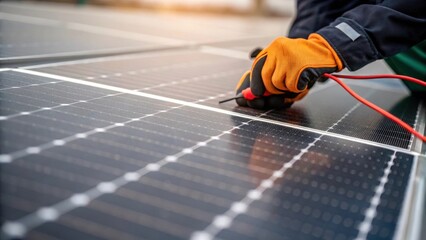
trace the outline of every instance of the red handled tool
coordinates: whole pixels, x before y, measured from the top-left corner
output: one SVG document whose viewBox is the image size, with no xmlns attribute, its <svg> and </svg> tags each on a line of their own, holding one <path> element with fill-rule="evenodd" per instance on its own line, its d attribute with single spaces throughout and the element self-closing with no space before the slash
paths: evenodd
<svg viewBox="0 0 426 240">
<path fill-rule="evenodd" d="M 226 99 L 219 101 L 219 104 L 233 100 L 240 98 L 243 98 L 247 100 L 251 101 L 257 98 L 259 98 L 258 97 L 254 95 L 249 87 L 245 89 L 240 93 L 234 97 Z M 264 96 L 268 96 L 272 95 L 270 93 L 266 91 L 263 95 Z"/>
</svg>

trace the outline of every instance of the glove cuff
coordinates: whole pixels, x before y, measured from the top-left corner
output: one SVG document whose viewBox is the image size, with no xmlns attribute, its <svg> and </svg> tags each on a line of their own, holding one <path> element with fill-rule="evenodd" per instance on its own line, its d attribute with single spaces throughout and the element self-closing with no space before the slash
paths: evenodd
<svg viewBox="0 0 426 240">
<path fill-rule="evenodd" d="M 339 55 L 341 60 L 344 62 L 344 66 L 351 71 L 354 71 L 359 69 L 367 64 L 379 59 L 383 58 L 376 48 L 372 40 L 363 27 L 351 19 L 341 17 L 329 25 L 317 31 L 317 33 L 326 39 Z"/>
<path fill-rule="evenodd" d="M 339 56 L 332 46 L 331 46 L 327 40 L 320 35 L 316 33 L 314 33 L 309 35 L 308 40 L 317 42 L 321 44 L 327 48 L 330 52 L 335 61 L 337 68 L 338 71 L 341 71 L 344 67 L 343 63 Z"/>
</svg>

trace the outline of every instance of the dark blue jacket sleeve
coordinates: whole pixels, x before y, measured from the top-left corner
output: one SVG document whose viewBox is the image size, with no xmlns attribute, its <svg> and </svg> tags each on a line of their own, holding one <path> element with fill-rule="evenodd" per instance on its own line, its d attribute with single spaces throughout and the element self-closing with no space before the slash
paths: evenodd
<svg viewBox="0 0 426 240">
<path fill-rule="evenodd" d="M 333 47 L 339 55 L 346 67 L 350 70 L 356 70 L 376 60 L 392 56 L 409 48 L 425 39 L 426 39 L 426 0 L 354 0 L 350 1 L 328 0 L 297 0 L 297 15 L 290 30 L 288 36 L 292 38 L 307 38 L 309 34 L 316 32 L 323 36 Z"/>
<path fill-rule="evenodd" d="M 311 33 L 315 32 L 324 27 L 327 26 L 337 18 L 341 16 L 346 12 L 360 5 L 365 4 L 373 4 L 377 3 L 377 0 L 297 0 L 297 9 L 295 18 L 288 34 L 288 37 L 293 38 L 307 38 Z"/>
<path fill-rule="evenodd" d="M 363 4 L 349 10 L 339 17 L 329 25 L 318 30 L 317 33 L 323 36 L 337 52 L 346 67 L 350 70 L 356 70 L 376 60 L 392 56 L 409 48 L 420 42 L 426 38 L 426 0 L 385 0 L 377 4 Z"/>
</svg>

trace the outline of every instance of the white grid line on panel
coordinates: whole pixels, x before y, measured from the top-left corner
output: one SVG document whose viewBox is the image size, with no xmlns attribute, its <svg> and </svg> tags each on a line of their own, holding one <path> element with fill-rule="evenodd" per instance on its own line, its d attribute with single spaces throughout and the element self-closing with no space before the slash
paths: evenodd
<svg viewBox="0 0 426 240">
<path fill-rule="evenodd" d="M 337 138 L 374 146 L 406 153 L 413 155 L 424 155 L 406 149 L 358 138 L 311 128 L 283 122 L 248 115 L 217 108 L 186 101 L 171 98 L 143 92 L 102 84 L 87 81 L 53 74 L 45 73 L 24 69 L 14 69 L 14 71 L 28 74 L 66 81 L 99 88 L 144 97 L 161 101 L 173 103 L 190 107 L 224 114 L 258 121 L 292 128 Z"/>
</svg>

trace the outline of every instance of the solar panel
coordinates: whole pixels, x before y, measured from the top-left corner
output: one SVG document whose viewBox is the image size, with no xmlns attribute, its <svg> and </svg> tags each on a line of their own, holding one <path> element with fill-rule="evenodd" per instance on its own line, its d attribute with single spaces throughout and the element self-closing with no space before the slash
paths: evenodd
<svg viewBox="0 0 426 240">
<path fill-rule="evenodd" d="M 9 33 L 0 36 L 1 46 L 0 61 L 4 62 L 8 61 L 27 60 L 40 58 L 55 57 L 66 55 L 81 55 L 100 54 L 105 52 L 109 52 L 113 53 L 119 51 L 124 51 L 146 49 L 163 46 L 165 44 L 158 44 L 147 41 L 122 39 L 117 37 L 106 37 L 91 33 L 81 33 L 80 31 L 61 29 L 60 24 L 56 24 L 44 26 L 25 23 L 6 20 L 2 19 L 0 23 L 2 27 L 2 31 Z M 0 18 L 4 15 L 0 14 Z"/>
<path fill-rule="evenodd" d="M 85 79 L 94 82 L 127 89 L 137 89 L 157 95 L 188 101 L 197 101 L 205 96 L 227 93 L 227 97 L 233 96 L 233 92 L 229 90 L 234 88 L 235 82 L 249 66 L 249 61 L 185 50 L 185 51 L 171 51 L 167 53 L 153 54 L 148 58 L 143 55 L 133 55 L 116 60 L 96 61 L 92 63 L 76 64 L 68 64 L 63 66 L 37 67 L 37 71 L 81 79 Z M 315 129 L 326 130 L 351 108 L 355 107 L 351 112 L 351 117 L 345 119 L 332 129 L 331 132 L 351 136 L 404 148 L 408 148 L 412 139 L 409 133 L 389 120 L 385 119 L 352 99 L 338 85 L 330 85 L 314 91 L 303 102 L 296 104 L 293 109 L 268 113 L 264 118 L 294 123 Z M 362 86 L 353 86 L 356 90 L 373 101 L 389 110 L 398 117 L 403 117 L 405 121 L 413 126 L 415 121 L 418 108 L 408 106 L 418 106 L 421 99 L 409 98 L 403 89 L 388 90 L 370 89 L 366 83 Z M 234 102 L 218 106 L 216 99 L 204 101 L 200 104 L 232 111 L 235 107 Z M 247 114 L 255 115 L 259 112 L 245 109 L 237 109 Z M 329 107 L 333 107 L 333 115 L 324 109 Z M 343 101 L 336 102 L 336 98 Z M 140 66 L 145 66 L 141 70 Z M 141 77 L 145 81 L 140 81 Z"/>
<path fill-rule="evenodd" d="M 223 42 L 201 47 L 188 46 L 177 49 L 58 62 L 24 64 L 17 68 L 0 69 L 0 217 L 2 239 L 186 239 L 197 240 L 220 239 L 406 239 L 407 223 L 423 212 L 414 206 L 423 203 L 415 200 L 425 192 L 413 180 L 421 178 L 425 160 L 423 145 L 398 126 L 358 103 L 333 82 L 316 85 L 304 100 L 285 110 L 263 111 L 238 107 L 231 102 L 219 106 L 218 100 L 232 96 L 235 82 L 251 64 L 239 54 L 253 45 L 262 45 L 268 36 L 256 39 Z M 417 129 L 424 131 L 424 100 L 410 97 L 400 85 L 380 79 L 378 83 L 346 82 L 363 96 L 390 111 Z M 45 17 L 67 21 L 81 13 L 81 20 L 100 25 L 83 10 L 63 8 L 64 14 L 48 13 Z M 30 13 L 23 5 L 6 4 L 1 12 L 34 17 L 46 13 L 40 7 Z M 214 21 L 203 20 L 213 27 L 227 20 Z M 162 19 L 155 15 L 146 14 L 140 18 Z M 67 43 L 78 45 L 78 39 L 67 39 Z"/>
</svg>

